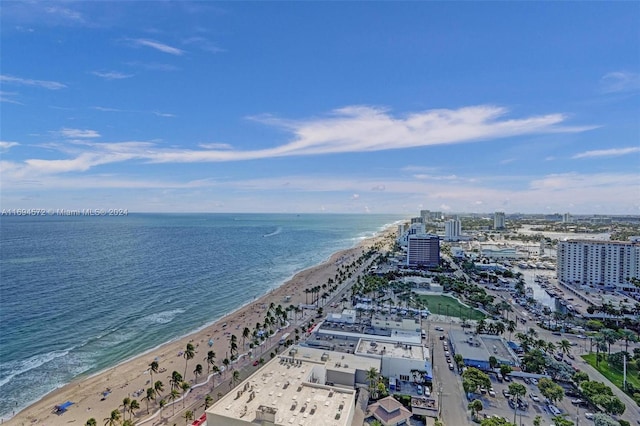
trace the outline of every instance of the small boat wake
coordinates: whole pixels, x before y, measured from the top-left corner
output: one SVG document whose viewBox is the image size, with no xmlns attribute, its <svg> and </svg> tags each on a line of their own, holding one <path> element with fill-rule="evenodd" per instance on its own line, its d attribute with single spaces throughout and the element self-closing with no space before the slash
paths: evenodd
<svg viewBox="0 0 640 426">
<path fill-rule="evenodd" d="M 281 233 L 282 229 L 282 227 L 278 227 L 276 230 L 270 233 L 264 234 L 263 237 L 270 237 L 278 234 Z"/>
</svg>

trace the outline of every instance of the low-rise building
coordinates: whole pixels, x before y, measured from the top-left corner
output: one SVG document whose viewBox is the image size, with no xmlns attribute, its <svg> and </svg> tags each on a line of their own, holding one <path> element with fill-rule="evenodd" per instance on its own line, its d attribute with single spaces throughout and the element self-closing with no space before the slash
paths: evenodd
<svg viewBox="0 0 640 426">
<path fill-rule="evenodd" d="M 517 366 L 519 361 L 517 356 L 504 339 L 498 336 L 478 334 L 468 331 L 452 330 L 448 332 L 452 353 L 462 355 L 465 366 L 474 367 L 485 370 L 490 370 L 489 359 L 492 355 L 496 358 L 499 364 L 506 364 L 512 366 Z"/>
</svg>

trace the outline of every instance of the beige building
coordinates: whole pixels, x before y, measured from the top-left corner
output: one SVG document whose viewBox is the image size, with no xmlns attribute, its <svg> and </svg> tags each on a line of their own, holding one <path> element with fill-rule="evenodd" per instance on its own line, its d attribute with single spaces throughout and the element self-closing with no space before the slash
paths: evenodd
<svg viewBox="0 0 640 426">
<path fill-rule="evenodd" d="M 366 386 L 366 371 L 370 368 L 380 369 L 380 360 L 358 357 L 351 354 L 345 354 L 304 347 L 294 346 L 288 354 L 276 357 L 248 378 L 206 411 L 208 426 L 272 425 L 277 426 L 316 426 L 320 425 L 335 426 L 350 426 L 355 412 L 355 386 L 359 385 Z"/>
</svg>

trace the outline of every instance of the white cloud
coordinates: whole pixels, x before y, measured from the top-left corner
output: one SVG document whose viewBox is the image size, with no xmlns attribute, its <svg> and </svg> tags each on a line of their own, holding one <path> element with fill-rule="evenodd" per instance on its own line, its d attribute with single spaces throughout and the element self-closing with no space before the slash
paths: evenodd
<svg viewBox="0 0 640 426">
<path fill-rule="evenodd" d="M 16 142 L 4 141 L 0 141 L 0 151 L 6 152 L 7 151 L 11 148 L 20 144 Z"/>
<path fill-rule="evenodd" d="M 13 98 L 19 95 L 18 94 L 17 92 L 10 92 L 0 91 L 0 102 L 10 103 L 14 104 L 23 105 L 22 103 L 14 99 Z"/>
<path fill-rule="evenodd" d="M 356 193 L 355 193 L 353 194 L 352 194 L 351 198 L 355 200 L 360 198 L 360 195 Z"/>
<path fill-rule="evenodd" d="M 626 71 L 609 72 L 601 78 L 601 88 L 605 93 L 622 92 L 634 91 L 640 89 L 640 74 Z"/>
<path fill-rule="evenodd" d="M 503 165 L 511 163 L 517 160 L 514 158 L 509 158 L 500 161 L 499 164 Z"/>
<path fill-rule="evenodd" d="M 170 46 L 166 44 L 161 43 L 154 40 L 146 39 L 135 39 L 131 41 L 135 44 L 133 45 L 150 47 L 159 51 L 173 55 L 180 56 L 184 54 L 184 51 L 178 48 Z"/>
<path fill-rule="evenodd" d="M 45 88 L 51 90 L 57 90 L 68 87 L 65 84 L 54 81 L 38 80 L 28 79 L 6 75 L 0 75 L 0 81 L 11 84 L 39 87 Z"/>
<path fill-rule="evenodd" d="M 124 79 L 128 78 L 133 77 L 133 74 L 126 74 L 119 72 L 115 71 L 105 72 L 93 71 L 92 74 L 105 79 L 110 80 Z"/>
<path fill-rule="evenodd" d="M 573 159 L 588 158 L 611 157 L 617 156 L 621 156 L 640 152 L 640 147 L 628 147 L 624 148 L 615 148 L 600 150 L 593 150 L 584 152 L 577 154 L 572 157 Z"/>
<path fill-rule="evenodd" d="M 162 117 L 173 118 L 177 116 L 175 114 L 167 113 L 157 112 L 153 112 L 153 114 L 159 117 Z"/>
<path fill-rule="evenodd" d="M 200 143 L 198 146 L 205 149 L 222 149 L 227 150 L 232 149 L 232 146 L 228 144 L 222 143 Z"/>
<path fill-rule="evenodd" d="M 97 138 L 101 136 L 96 130 L 83 129 L 63 128 L 60 132 L 61 135 L 67 138 Z"/>
</svg>

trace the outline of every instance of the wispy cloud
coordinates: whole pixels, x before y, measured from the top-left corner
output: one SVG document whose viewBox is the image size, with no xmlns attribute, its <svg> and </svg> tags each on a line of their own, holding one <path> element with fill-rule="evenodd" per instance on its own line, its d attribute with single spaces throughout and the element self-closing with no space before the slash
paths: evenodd
<svg viewBox="0 0 640 426">
<path fill-rule="evenodd" d="M 610 157 L 621 156 L 640 152 L 640 147 L 627 147 L 625 148 L 615 148 L 600 150 L 593 150 L 584 152 L 577 154 L 572 157 L 574 159 L 589 158 Z"/>
<path fill-rule="evenodd" d="M 172 118 L 176 117 L 176 114 L 167 113 L 156 111 L 132 110 L 122 109 L 108 107 L 96 106 L 92 106 L 91 109 L 103 112 L 131 113 L 144 114 L 152 114 L 159 117 Z"/>
<path fill-rule="evenodd" d="M 6 75 L 0 75 L 0 81 L 10 84 L 23 85 L 27 86 L 40 87 L 52 90 L 57 90 L 68 87 L 64 84 L 59 82 L 53 81 L 39 80 L 29 79 Z"/>
<path fill-rule="evenodd" d="M 0 102 L 10 103 L 14 104 L 23 105 L 23 104 L 15 99 L 14 98 L 19 95 L 18 94 L 17 92 L 10 92 L 0 91 Z"/>
<path fill-rule="evenodd" d="M 93 71 L 92 74 L 105 79 L 110 80 L 124 79 L 128 78 L 133 77 L 133 74 L 126 74 L 119 72 L 115 71 L 105 72 Z"/>
<path fill-rule="evenodd" d="M 183 44 L 190 45 L 195 45 L 202 50 L 211 53 L 222 53 L 226 51 L 214 44 L 205 38 L 200 36 L 196 36 L 192 37 L 183 40 Z"/>
<path fill-rule="evenodd" d="M 48 14 L 57 16 L 64 20 L 73 21 L 80 23 L 84 23 L 85 19 L 81 13 L 75 10 L 70 9 L 65 7 L 54 6 L 48 7 L 45 10 Z"/>
<path fill-rule="evenodd" d="M 183 55 L 184 51 L 180 49 L 154 40 L 148 39 L 134 39 L 130 41 L 136 46 L 141 46 L 150 47 L 159 51 L 170 54 L 178 56 Z"/>
<path fill-rule="evenodd" d="M 4 141 L 0 141 L 0 152 L 5 152 L 9 150 L 11 148 L 20 144 L 16 142 Z"/>
<path fill-rule="evenodd" d="M 220 149 L 227 150 L 232 149 L 232 146 L 228 144 L 222 143 L 199 143 L 198 146 L 205 149 Z"/>
<path fill-rule="evenodd" d="M 478 106 L 451 110 L 432 110 L 411 114 L 405 117 L 393 117 L 385 110 L 368 107 L 347 107 L 332 112 L 328 117 L 298 121 L 260 117 L 261 122 L 283 128 L 293 134 L 293 141 L 279 146 L 257 150 L 232 150 L 226 145 L 197 150 L 159 147 L 151 143 L 144 146 L 127 146 L 122 143 L 97 143 L 86 146 L 85 151 L 75 153 L 85 166 L 87 159 L 96 155 L 101 156 L 100 164 L 104 164 L 108 157 L 112 162 L 133 159 L 156 163 L 184 163 L 238 161 L 291 156 L 374 151 L 463 143 L 536 133 L 579 132 L 590 129 L 594 126 L 571 127 L 562 125 L 566 118 L 559 114 L 499 120 L 506 113 L 506 109 L 489 106 Z M 95 130 L 63 129 L 61 135 L 70 138 L 96 138 L 100 136 Z M 45 167 L 47 160 L 38 160 L 32 165 Z M 111 154 L 122 153 L 124 148 L 127 153 L 126 157 Z M 69 159 L 68 166 L 72 167 L 75 163 Z"/>
<path fill-rule="evenodd" d="M 97 138 L 101 136 L 97 131 L 88 129 L 63 128 L 59 132 L 62 136 L 66 138 L 76 139 L 93 138 Z"/>
<path fill-rule="evenodd" d="M 153 112 L 153 114 L 159 117 L 162 117 L 173 118 L 177 116 L 175 114 L 167 113 L 157 112 Z"/>
<path fill-rule="evenodd" d="M 636 73 L 625 71 L 618 71 L 612 72 L 606 74 L 602 77 L 600 82 L 602 91 L 606 93 L 624 92 L 640 90 L 640 73 Z"/>
</svg>

